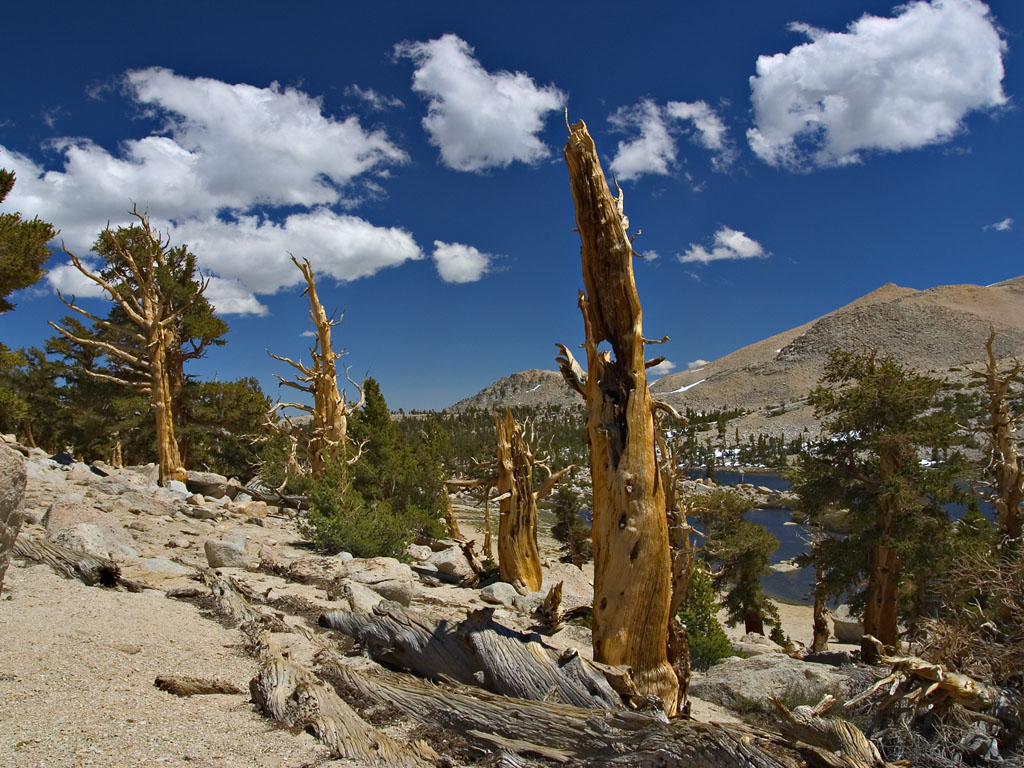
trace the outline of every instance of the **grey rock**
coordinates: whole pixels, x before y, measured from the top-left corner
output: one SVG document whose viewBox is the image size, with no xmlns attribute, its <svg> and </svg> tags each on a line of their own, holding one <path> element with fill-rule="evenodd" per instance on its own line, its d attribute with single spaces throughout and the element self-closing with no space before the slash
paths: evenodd
<svg viewBox="0 0 1024 768">
<path fill-rule="evenodd" d="M 354 560 L 354 556 L 350 552 L 344 551 L 340 551 L 334 555 L 334 558 L 344 563 Z"/>
<path fill-rule="evenodd" d="M 514 586 L 506 582 L 499 581 L 491 584 L 481 589 L 479 595 L 484 602 L 503 605 L 507 607 L 513 607 L 515 599 L 520 596 Z"/>
<path fill-rule="evenodd" d="M 839 643 L 850 644 L 860 644 L 864 633 L 864 629 L 862 620 L 850 612 L 849 605 L 841 605 L 831 612 L 833 628 L 833 633 Z"/>
<path fill-rule="evenodd" d="M 546 596 L 549 590 L 560 581 L 563 583 L 562 596 L 562 606 L 564 610 L 568 610 L 593 604 L 593 587 L 586 575 L 580 568 L 570 563 L 555 562 L 546 567 L 543 572 L 543 580 L 541 590 L 542 596 Z"/>
<path fill-rule="evenodd" d="M 101 525 L 87 522 L 81 522 L 61 529 L 50 538 L 54 543 L 70 549 L 97 557 L 120 560 L 126 557 L 136 558 L 140 553 L 132 545 L 125 532 L 120 535 Z"/>
<path fill-rule="evenodd" d="M 386 598 L 407 606 L 411 603 L 416 587 L 416 579 L 414 573 L 410 567 L 393 558 L 380 557 L 365 559 L 356 559 L 340 565 L 339 572 L 342 577 L 367 586 Z"/>
<path fill-rule="evenodd" d="M 430 555 L 429 562 L 433 563 L 439 572 L 461 579 L 469 579 L 473 577 L 474 573 L 465 555 L 460 548 L 456 545 Z"/>
<path fill-rule="evenodd" d="M 342 584 L 339 596 L 343 599 L 348 601 L 352 612 L 364 614 L 370 614 L 374 608 L 384 599 L 381 594 L 362 584 L 352 581 L 347 581 Z"/>
<path fill-rule="evenodd" d="M 72 482 L 83 484 L 91 483 L 95 480 L 99 479 L 98 475 L 94 474 L 88 465 L 80 462 L 75 462 L 67 467 L 67 479 Z"/>
<path fill-rule="evenodd" d="M 732 707 L 741 701 L 767 702 L 768 697 L 790 691 L 800 691 L 806 698 L 817 701 L 826 693 L 831 693 L 841 702 L 861 687 L 863 675 L 846 672 L 830 666 L 803 662 L 783 654 L 764 654 L 745 659 L 725 661 L 709 668 L 704 675 L 691 681 L 689 694 L 726 707 Z"/>
<path fill-rule="evenodd" d="M 189 567 L 176 562 L 166 557 L 160 556 L 155 557 L 145 558 L 140 560 L 141 567 L 146 570 L 155 573 L 189 576 L 195 573 L 195 569 Z"/>
<path fill-rule="evenodd" d="M 234 502 L 239 505 L 244 505 L 249 503 L 253 501 L 252 496 L 247 493 L 243 492 L 239 492 L 233 499 Z"/>
<path fill-rule="evenodd" d="M 27 479 L 26 464 L 21 454 L 6 445 L 0 444 L 0 590 L 2 590 L 4 579 L 10 558 L 10 554 L 23 522 L 23 515 L 18 509 L 24 494 Z"/>
<path fill-rule="evenodd" d="M 521 613 L 528 615 L 532 615 L 537 609 L 543 601 L 546 593 L 538 592 L 525 595 L 516 595 L 512 602 L 512 606 Z"/>
<path fill-rule="evenodd" d="M 180 494 L 182 498 L 187 498 L 190 494 L 186 484 L 178 480 L 169 480 L 165 486 L 166 489 L 175 493 L 176 494 Z"/>
<path fill-rule="evenodd" d="M 237 485 L 224 476 L 213 472 L 188 471 L 186 484 L 191 492 L 214 498 L 234 498 L 241 488 Z"/>
<path fill-rule="evenodd" d="M 208 539 L 204 544 L 204 550 L 208 563 L 212 568 L 231 567 L 245 568 L 248 564 L 247 549 L 247 535 L 239 529 L 232 529 L 224 533 L 221 539 Z"/>
<path fill-rule="evenodd" d="M 432 553 L 432 549 L 427 545 L 411 544 L 406 547 L 406 552 L 412 560 L 420 563 L 428 561 Z"/>
<path fill-rule="evenodd" d="M 218 509 L 213 509 L 203 506 L 196 506 L 188 505 L 183 510 L 186 515 L 198 520 L 209 520 L 216 519 L 219 515 Z"/>
</svg>

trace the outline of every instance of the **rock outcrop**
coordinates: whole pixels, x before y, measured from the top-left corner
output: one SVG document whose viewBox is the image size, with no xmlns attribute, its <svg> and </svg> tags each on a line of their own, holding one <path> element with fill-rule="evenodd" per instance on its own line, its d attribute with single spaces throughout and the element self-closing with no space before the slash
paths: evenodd
<svg viewBox="0 0 1024 768">
<path fill-rule="evenodd" d="M 10 559 L 10 554 L 22 525 L 23 516 L 19 509 L 25 489 L 27 477 L 24 458 L 16 451 L 0 441 L 0 591 L 2 591 L 4 578 Z"/>
</svg>

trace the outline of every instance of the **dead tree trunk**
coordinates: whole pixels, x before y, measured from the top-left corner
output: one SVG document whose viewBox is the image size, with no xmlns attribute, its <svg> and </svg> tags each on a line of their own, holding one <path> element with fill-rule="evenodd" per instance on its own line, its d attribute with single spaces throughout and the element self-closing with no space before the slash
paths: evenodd
<svg viewBox="0 0 1024 768">
<path fill-rule="evenodd" d="M 249 683 L 252 700 L 265 715 L 288 726 L 306 729 L 329 747 L 334 757 L 347 758 L 371 764 L 399 768 L 427 768 L 436 764 L 437 755 L 425 742 L 403 743 L 370 726 L 332 689 L 305 668 L 283 654 L 270 634 L 263 632 L 258 641 L 263 659 L 259 674 Z"/>
<path fill-rule="evenodd" d="M 292 255 L 292 262 L 299 268 L 307 285 L 305 292 L 310 306 L 309 313 L 316 331 L 316 341 L 310 351 L 312 360 L 311 367 L 286 357 L 267 352 L 273 358 L 288 364 L 298 371 L 295 382 L 274 374 L 281 384 L 312 395 L 313 406 L 300 403 L 277 403 L 272 412 L 285 408 L 294 408 L 312 415 L 312 433 L 309 443 L 309 457 L 312 474 L 319 475 L 328 463 L 343 458 L 351 464 L 359 456 L 347 457 L 348 441 L 348 416 L 362 406 L 366 398 L 361 387 L 349 378 L 346 369 L 346 379 L 359 391 L 360 399 L 356 404 L 348 404 L 344 393 L 338 386 L 336 362 L 342 355 L 334 352 L 332 342 L 332 329 L 342 321 L 329 318 L 319 300 L 315 284 L 315 275 L 308 259 L 301 263 Z"/>
<path fill-rule="evenodd" d="M 132 215 L 139 220 L 145 245 L 131 250 L 112 235 L 109 239 L 116 262 L 115 272 L 123 277 L 116 284 L 86 268 L 76 256 L 65 249 L 74 266 L 87 278 L 101 288 L 107 298 L 117 304 L 130 322 L 138 328 L 139 348 L 131 348 L 119 343 L 77 336 L 61 326 L 48 320 L 49 325 L 71 341 L 97 350 L 124 366 L 129 373 L 127 378 L 85 371 L 95 378 L 128 386 L 148 395 L 154 415 L 159 463 L 159 481 L 162 486 L 172 480 L 186 481 L 186 475 L 175 434 L 172 381 L 168 361 L 171 346 L 176 342 L 175 322 L 196 303 L 208 284 L 203 282 L 198 291 L 184 305 L 174 308 L 174 297 L 166 294 L 162 273 L 168 267 L 167 245 L 151 229 L 147 215 L 133 208 Z M 66 306 L 102 327 L 111 328 L 112 324 L 95 316 L 58 294 Z"/>
<path fill-rule="evenodd" d="M 829 768 L 875 768 L 871 763 L 750 726 L 739 724 L 698 723 L 679 719 L 668 722 L 660 715 L 619 710 L 602 712 L 553 702 L 515 699 L 457 685 L 438 686 L 403 675 L 382 672 L 371 677 L 335 662 L 330 664 L 331 671 L 350 689 L 372 700 L 392 706 L 421 723 L 449 728 L 480 744 L 543 757 L 556 762 L 593 766 L 614 765 L 649 768 Z"/>
<path fill-rule="evenodd" d="M 444 621 L 435 623 L 394 603 L 385 602 L 375 608 L 372 616 L 340 611 L 322 615 L 319 624 L 342 632 L 358 640 L 369 655 L 379 662 L 402 667 L 431 680 L 451 680 L 470 685 L 479 685 L 502 695 L 534 700 L 551 699 L 579 707 L 605 709 L 622 707 L 622 700 L 617 690 L 631 691 L 631 684 L 625 672 L 593 664 L 574 652 L 561 652 L 542 643 L 538 637 L 517 632 L 492 621 L 493 608 L 475 612 L 457 625 Z"/>
<path fill-rule="evenodd" d="M 494 415 L 497 449 L 497 489 L 499 496 L 499 525 L 498 544 L 500 577 L 505 582 L 525 588 L 526 593 L 541 589 L 542 577 L 537 536 L 537 507 L 532 485 L 533 457 L 524 437 L 522 425 L 515 420 L 507 408 L 504 418 Z"/>
<path fill-rule="evenodd" d="M 632 271 L 633 251 L 622 206 L 622 196 L 612 198 L 592 139 L 582 121 L 572 126 L 565 150 L 580 237 L 584 290 L 578 297 L 583 316 L 588 369 L 585 377 L 565 346 L 560 364 L 570 386 L 585 395 L 587 410 L 587 429 L 593 490 L 593 536 L 595 561 L 594 656 L 602 663 L 631 666 L 642 692 L 660 697 L 668 713 L 675 713 L 679 682 L 667 657 L 666 641 L 671 603 L 671 577 L 665 495 L 656 455 L 655 405 L 648 390 L 641 308 Z"/>
<path fill-rule="evenodd" d="M 1018 451 L 1016 439 L 1017 426 L 1015 417 L 1009 407 L 1008 397 L 1011 384 L 1020 379 L 1021 363 L 1015 359 L 1005 370 L 1000 371 L 994 352 L 995 333 L 992 329 L 985 345 L 987 356 L 985 369 L 971 371 L 974 378 L 981 379 L 984 384 L 989 417 L 988 436 L 990 463 L 989 471 L 993 479 L 993 490 L 987 496 L 995 508 L 998 533 L 997 544 L 1002 550 L 1019 548 L 1024 528 L 1021 505 L 1024 500 L 1024 470 Z"/>
</svg>

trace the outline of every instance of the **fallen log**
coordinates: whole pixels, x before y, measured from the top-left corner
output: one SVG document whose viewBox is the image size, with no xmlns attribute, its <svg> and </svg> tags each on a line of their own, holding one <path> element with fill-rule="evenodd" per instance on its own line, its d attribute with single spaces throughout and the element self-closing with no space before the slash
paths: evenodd
<svg viewBox="0 0 1024 768">
<path fill-rule="evenodd" d="M 269 632 L 262 632 L 257 642 L 262 660 L 260 671 L 249 684 L 253 703 L 267 716 L 286 725 L 306 729 L 331 749 L 334 756 L 362 761 L 371 765 L 399 768 L 429 768 L 439 756 L 424 742 L 404 743 L 370 726 L 331 688 L 314 676 L 309 670 L 282 654 Z"/>
<path fill-rule="evenodd" d="M 790 711 L 778 698 L 770 697 L 769 700 L 779 715 L 781 732 L 791 738 L 860 760 L 867 765 L 883 768 L 887 764 L 882 758 L 876 746 L 853 724 L 840 718 L 825 719 L 821 716 L 835 703 L 835 698 L 827 694 L 815 707 L 799 706 Z"/>
<path fill-rule="evenodd" d="M 642 713 L 623 710 L 596 711 L 555 702 L 515 699 L 457 684 L 438 685 L 406 675 L 384 672 L 369 676 L 334 660 L 322 661 L 347 688 L 371 700 L 393 706 L 417 722 L 445 727 L 464 734 L 474 742 L 512 752 L 535 755 L 559 762 L 576 761 L 589 766 L 614 765 L 666 768 L 873 768 L 872 764 L 797 741 L 777 733 L 741 724 L 698 723 L 679 719 L 668 721 L 661 712 Z"/>
<path fill-rule="evenodd" d="M 442 620 L 436 623 L 395 603 L 385 601 L 375 608 L 372 616 L 339 611 L 321 615 L 320 625 L 340 631 L 358 640 L 374 660 L 405 669 L 431 680 L 453 680 L 463 684 L 480 686 L 499 694 L 533 700 L 554 700 L 584 708 L 616 709 L 623 706 L 622 700 L 600 666 L 591 663 L 574 651 L 561 652 L 541 642 L 539 636 L 517 632 L 492 621 L 493 609 L 476 610 L 456 626 Z"/>
<path fill-rule="evenodd" d="M 159 689 L 180 697 L 189 697 L 195 695 L 226 694 L 242 694 L 243 690 L 232 684 L 218 679 L 209 679 L 172 675 L 162 675 L 155 678 L 154 685 Z"/>
<path fill-rule="evenodd" d="M 78 579 L 88 586 L 100 585 L 106 587 L 116 587 L 121 580 L 120 567 L 112 560 L 83 553 L 37 538 L 29 538 L 22 536 L 15 540 L 13 551 L 16 555 L 32 561 L 48 565 L 54 570 L 65 577 Z"/>
</svg>

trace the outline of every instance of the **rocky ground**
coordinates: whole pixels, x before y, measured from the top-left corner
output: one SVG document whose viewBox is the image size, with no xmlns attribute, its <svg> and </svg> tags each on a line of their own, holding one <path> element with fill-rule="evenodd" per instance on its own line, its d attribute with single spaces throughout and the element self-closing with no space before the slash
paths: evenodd
<svg viewBox="0 0 1024 768">
<path fill-rule="evenodd" d="M 202 589 L 195 577 L 214 568 L 243 584 L 269 612 L 296 630 L 297 643 L 314 631 L 320 612 L 342 609 L 366 613 L 384 597 L 436 618 L 461 618 L 470 610 L 492 606 L 496 622 L 526 630 L 542 594 L 522 595 L 501 582 L 480 590 L 457 586 L 471 572 L 462 551 L 450 541 L 412 546 L 409 564 L 386 558 L 315 557 L 297 531 L 295 513 L 252 500 L 241 489 L 224 487 L 222 478 L 193 475 L 188 486 L 158 488 L 153 467 L 118 469 L 73 463 L 63 466 L 35 451 L 27 461 L 27 485 L 21 505 L 26 520 L 19 535 L 27 540 L 45 540 L 117 561 L 127 582 L 143 586 L 139 592 L 94 587 L 56 575 L 50 567 L 15 556 L 3 582 L 0 617 L 0 765 L 16 767 L 69 766 L 207 766 L 211 768 L 360 765 L 352 760 L 337 760 L 311 735 L 272 724 L 250 702 L 249 683 L 259 668 L 243 633 L 216 620 L 207 601 L 170 599 L 167 592 Z M 737 716 L 725 708 L 737 705 L 726 677 L 738 679 L 749 697 L 754 677 L 782 687 L 810 680 L 823 690 L 839 690 L 847 676 L 831 667 L 794 661 L 763 645 L 759 673 L 742 666 L 755 660 L 728 662 L 695 681 L 694 716 L 724 721 Z M 565 607 L 588 604 L 592 595 L 589 574 L 551 558 L 545 564 L 545 587 L 563 580 Z M 240 692 L 179 698 L 156 688 L 153 680 L 163 674 L 222 680 Z M 784 629 L 796 640 L 809 640 L 811 615 L 806 607 L 783 606 Z M 557 648 L 576 648 L 589 655 L 589 630 L 569 624 L 546 641 Z M 296 564 L 312 574 L 305 584 L 277 574 Z M 404 735 L 409 724 L 388 723 L 385 730 Z"/>
</svg>

